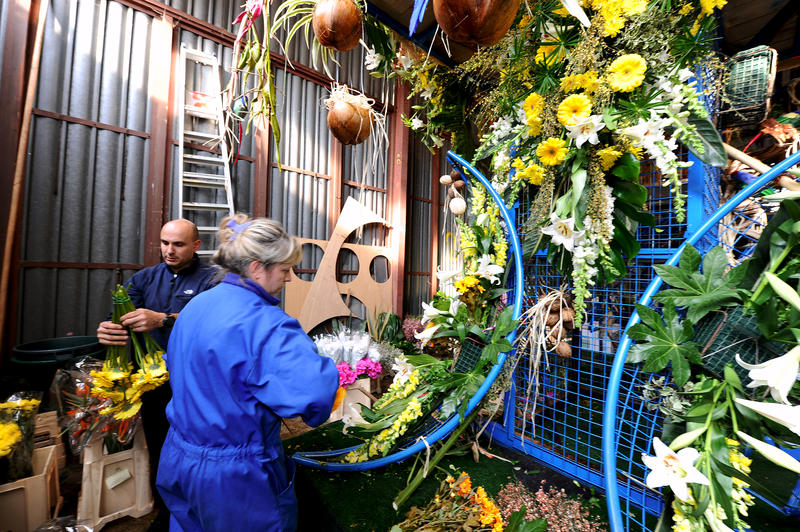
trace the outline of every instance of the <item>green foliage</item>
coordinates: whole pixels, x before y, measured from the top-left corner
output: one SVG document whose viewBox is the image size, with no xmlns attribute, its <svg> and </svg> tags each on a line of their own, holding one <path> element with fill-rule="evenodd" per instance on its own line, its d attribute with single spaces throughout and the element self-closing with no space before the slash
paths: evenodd
<svg viewBox="0 0 800 532">
<path fill-rule="evenodd" d="M 661 370 L 671 363 L 673 379 L 677 385 L 682 386 L 688 381 L 690 374 L 689 363 L 700 364 L 701 360 L 696 344 L 691 341 L 693 330 L 691 322 L 687 320 L 682 322 L 679 318 L 673 305 L 669 304 L 665 305 L 663 311 L 663 319 L 656 311 L 638 303 L 636 307 L 642 322 L 630 327 L 627 333 L 632 340 L 644 342 L 631 347 L 628 354 L 627 363 L 644 362 L 643 371 L 650 372 L 656 372 Z"/>
<path fill-rule="evenodd" d="M 532 521 L 525 521 L 526 507 L 523 505 L 519 510 L 511 514 L 504 529 L 505 532 L 546 532 L 547 528 L 547 521 L 544 519 L 536 519 Z"/>
<path fill-rule="evenodd" d="M 687 118 L 688 123 L 695 128 L 695 132 L 702 144 L 703 150 L 699 150 L 689 142 L 685 143 L 686 147 L 704 163 L 716 167 L 726 167 L 728 159 L 723 144 L 722 138 L 716 128 L 708 118 L 701 118 L 691 113 Z"/>
<path fill-rule="evenodd" d="M 727 256 L 722 246 L 711 249 L 702 261 L 702 272 L 697 272 L 701 259 L 699 252 L 692 245 L 687 245 L 682 254 L 678 266 L 664 265 L 655 265 L 654 269 L 663 280 L 674 288 L 665 290 L 654 296 L 654 300 L 680 308 L 686 308 L 686 318 L 693 323 L 698 323 L 707 313 L 742 301 L 742 291 L 735 287 L 740 283 L 745 272 L 744 268 L 736 268 L 726 273 L 727 263 Z"/>
</svg>

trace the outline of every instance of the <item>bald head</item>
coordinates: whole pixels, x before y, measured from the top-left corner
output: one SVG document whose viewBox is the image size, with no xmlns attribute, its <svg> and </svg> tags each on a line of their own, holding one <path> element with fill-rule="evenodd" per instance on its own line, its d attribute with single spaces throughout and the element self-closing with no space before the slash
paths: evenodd
<svg viewBox="0 0 800 532">
<path fill-rule="evenodd" d="M 166 223 L 162 228 L 160 235 L 160 243 L 162 258 L 172 270 L 176 272 L 181 270 L 188 266 L 192 263 L 194 255 L 200 247 L 201 243 L 197 226 L 191 221 L 184 219 L 176 219 Z"/>
</svg>

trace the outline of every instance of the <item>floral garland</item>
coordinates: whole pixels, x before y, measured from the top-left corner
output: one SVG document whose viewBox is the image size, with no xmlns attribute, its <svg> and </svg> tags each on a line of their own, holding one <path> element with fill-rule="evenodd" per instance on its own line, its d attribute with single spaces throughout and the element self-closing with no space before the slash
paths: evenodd
<svg viewBox="0 0 800 532">
<path fill-rule="evenodd" d="M 421 54 L 401 50 L 392 71 L 410 83 L 420 102 L 406 122 L 431 148 L 438 147 L 448 132 L 454 134 L 454 149 L 470 155 L 461 126 L 469 117 L 483 133 L 473 157 L 473 165 L 489 165 L 492 184 L 510 206 L 524 193 L 531 203 L 523 237 L 526 256 L 545 250 L 548 262 L 573 282 L 577 328 L 581 323 L 586 303 L 591 297 L 591 287 L 616 280 L 626 272 L 626 263 L 640 251 L 635 235 L 638 225 L 656 225 L 653 215 L 646 210 L 647 189 L 639 183 L 639 161 L 648 157 L 662 174 L 662 183 L 671 190 L 676 221 L 684 221 L 686 197 L 681 186 L 689 164 L 676 154 L 679 142 L 708 164 L 721 165 L 726 160 L 719 136 L 709 122 L 693 74 L 717 63 L 710 53 L 714 10 L 725 5 L 725 0 L 689 0 L 677 3 L 666 0 L 584 0 L 583 6 L 591 20 L 586 28 L 558 2 L 546 1 L 521 8 L 518 22 L 499 44 L 481 50 L 465 63 L 449 70 Z M 465 263 L 472 258 L 473 238 L 461 223 Z M 473 198 L 473 208 L 484 209 L 480 201 Z"/>
</svg>

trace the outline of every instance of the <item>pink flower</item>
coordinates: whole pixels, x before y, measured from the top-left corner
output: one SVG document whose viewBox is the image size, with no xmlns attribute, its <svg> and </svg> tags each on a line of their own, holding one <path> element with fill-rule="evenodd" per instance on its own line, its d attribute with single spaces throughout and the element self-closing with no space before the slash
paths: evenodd
<svg viewBox="0 0 800 532">
<path fill-rule="evenodd" d="M 265 0 L 247 0 L 244 11 L 241 12 L 232 23 L 234 25 L 238 24 L 244 20 L 244 21 L 237 34 L 236 42 L 239 42 L 245 35 L 257 17 L 261 16 L 265 5 Z"/>
<path fill-rule="evenodd" d="M 381 363 L 377 361 L 373 361 L 367 357 L 356 363 L 355 373 L 358 375 L 366 374 L 372 379 L 374 379 L 381 375 L 382 369 Z"/>
<path fill-rule="evenodd" d="M 346 387 L 353 383 L 357 379 L 357 374 L 347 362 L 343 361 L 337 364 L 337 368 L 339 372 L 340 387 Z"/>
</svg>

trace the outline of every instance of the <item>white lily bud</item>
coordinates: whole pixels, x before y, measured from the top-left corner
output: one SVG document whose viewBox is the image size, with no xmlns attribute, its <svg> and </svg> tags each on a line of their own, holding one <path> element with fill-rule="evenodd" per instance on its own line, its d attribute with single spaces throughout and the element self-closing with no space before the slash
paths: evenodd
<svg viewBox="0 0 800 532">
<path fill-rule="evenodd" d="M 739 438 L 753 448 L 763 456 L 775 464 L 794 472 L 800 474 L 800 462 L 790 455 L 776 446 L 767 443 L 761 440 L 755 438 L 741 431 L 736 431 Z"/>
</svg>

